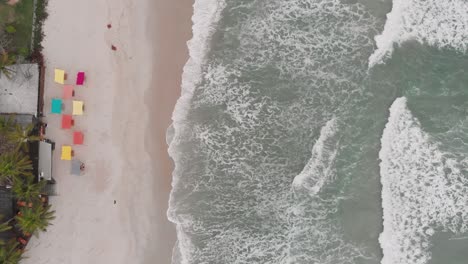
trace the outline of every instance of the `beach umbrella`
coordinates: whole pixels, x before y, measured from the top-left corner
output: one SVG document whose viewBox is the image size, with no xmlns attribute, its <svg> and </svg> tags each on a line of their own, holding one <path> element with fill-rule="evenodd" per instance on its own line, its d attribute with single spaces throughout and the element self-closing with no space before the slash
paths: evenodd
<svg viewBox="0 0 468 264">
<path fill-rule="evenodd" d="M 62 126 L 61 124 L 62 129 L 70 129 L 72 126 L 74 121 L 73 120 L 71 115 L 62 115 Z"/>
<path fill-rule="evenodd" d="M 78 72 L 77 75 L 76 81 L 76 85 L 83 85 L 85 80 L 85 73 L 83 72 Z"/>
<path fill-rule="evenodd" d="M 74 87 L 71 85 L 64 85 L 63 90 L 63 99 L 71 99 L 74 95 Z"/>
<path fill-rule="evenodd" d="M 61 114 L 62 110 L 62 99 L 54 98 L 53 98 L 51 102 L 51 112 L 54 114 Z"/>
<path fill-rule="evenodd" d="M 70 172 L 73 175 L 81 175 L 82 172 L 84 168 L 84 163 L 78 160 L 74 159 L 73 159 L 71 163 Z"/>
<path fill-rule="evenodd" d="M 64 84 L 65 78 L 65 71 L 61 69 L 55 69 L 55 82 L 60 84 Z"/>
<path fill-rule="evenodd" d="M 64 145 L 63 147 L 62 145 L 61 160 L 71 160 L 72 158 L 73 153 L 72 152 L 72 147 L 67 145 Z"/>
<path fill-rule="evenodd" d="M 84 136 L 82 132 L 79 131 L 75 131 L 73 134 L 73 144 L 78 145 L 82 145 L 84 140 Z"/>
<path fill-rule="evenodd" d="M 75 115 L 83 115 L 84 104 L 83 101 L 77 101 L 73 100 L 73 110 L 72 114 Z"/>
</svg>

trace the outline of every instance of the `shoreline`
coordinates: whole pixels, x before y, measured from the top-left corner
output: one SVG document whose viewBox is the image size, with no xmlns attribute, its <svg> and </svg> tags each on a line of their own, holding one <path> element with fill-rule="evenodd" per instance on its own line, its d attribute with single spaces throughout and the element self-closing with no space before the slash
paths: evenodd
<svg viewBox="0 0 468 264">
<path fill-rule="evenodd" d="M 148 143 L 147 150 L 158 164 L 153 165 L 154 170 L 159 175 L 155 178 L 154 189 L 154 199 L 161 206 L 156 217 L 159 224 L 155 231 L 156 237 L 165 238 L 155 240 L 155 250 L 146 256 L 144 263 L 154 263 L 150 261 L 157 259 L 163 263 L 171 263 L 172 251 L 177 239 L 174 224 L 167 219 L 167 213 L 169 202 L 174 164 L 168 153 L 168 146 L 166 142 L 166 132 L 172 121 L 171 117 L 176 103 L 181 93 L 181 81 L 183 68 L 189 57 L 188 50 L 186 42 L 191 39 L 192 31 L 192 24 L 191 19 L 193 11 L 193 0 L 172 1 L 162 0 L 151 3 L 151 9 L 158 13 L 155 17 L 150 16 L 148 24 L 155 25 L 155 29 L 147 29 L 152 31 L 154 48 L 153 52 L 153 70 L 155 74 L 152 79 L 152 88 L 145 93 L 145 103 L 152 114 L 144 140 Z"/>
</svg>

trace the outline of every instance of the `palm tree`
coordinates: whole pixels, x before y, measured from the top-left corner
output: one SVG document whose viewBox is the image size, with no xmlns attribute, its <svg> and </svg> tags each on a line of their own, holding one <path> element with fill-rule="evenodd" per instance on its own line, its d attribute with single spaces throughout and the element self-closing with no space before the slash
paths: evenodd
<svg viewBox="0 0 468 264">
<path fill-rule="evenodd" d="M 0 233 L 7 231 L 11 229 L 11 226 L 9 225 L 9 221 L 7 221 L 3 223 L 0 223 Z M 0 214 L 0 219 L 2 219 L 2 217 Z"/>
<path fill-rule="evenodd" d="M 54 215 L 55 211 L 50 211 L 50 205 L 44 207 L 39 204 L 35 204 L 32 208 L 22 207 L 20 211 L 22 213 L 18 215 L 17 214 L 16 219 L 20 229 L 25 233 L 28 233 L 38 235 L 37 230 L 46 231 L 46 229 L 49 225 L 52 220 L 56 218 Z"/>
<path fill-rule="evenodd" d="M 16 144 L 17 146 L 16 151 L 20 150 L 22 147 L 22 149 L 27 152 L 28 150 L 28 143 L 33 141 L 37 141 L 40 140 L 40 137 L 35 135 L 31 135 L 34 128 L 34 124 L 31 124 L 25 127 L 17 123 L 14 127 L 15 128 L 8 133 L 7 132 L 7 137 L 9 141 Z"/>
<path fill-rule="evenodd" d="M 18 178 L 21 176 L 32 176 L 31 172 L 32 168 L 32 163 L 29 158 L 29 157 L 18 152 L 10 152 L 0 155 L 0 185 L 12 184 L 14 179 Z"/>
<path fill-rule="evenodd" d="M 11 115 L 7 117 L 0 117 L 0 133 L 4 133 L 6 134 L 11 128 L 13 124 L 13 118 Z"/>
<path fill-rule="evenodd" d="M 15 71 L 8 66 L 15 64 L 16 60 L 15 56 L 8 55 L 10 54 L 4 50 L 1 50 L 0 53 L 0 78 L 2 73 L 8 78 L 11 78 L 13 73 Z"/>
<path fill-rule="evenodd" d="M 13 239 L 2 245 L 0 245 L 0 263 L 5 264 L 18 264 L 22 258 L 22 251 L 17 248 L 19 244 Z"/>
<path fill-rule="evenodd" d="M 46 181 L 39 181 L 38 183 L 34 183 L 34 177 L 30 176 L 23 179 L 17 179 L 13 185 L 12 190 L 17 200 L 22 201 L 29 203 L 40 202 L 40 196 L 44 188 L 47 183 Z"/>
</svg>

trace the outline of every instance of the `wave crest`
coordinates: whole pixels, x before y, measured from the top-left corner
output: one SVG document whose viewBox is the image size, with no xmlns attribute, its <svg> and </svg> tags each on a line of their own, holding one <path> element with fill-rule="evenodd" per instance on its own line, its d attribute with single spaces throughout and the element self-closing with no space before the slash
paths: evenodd
<svg viewBox="0 0 468 264">
<path fill-rule="evenodd" d="M 453 48 L 465 53 L 468 48 L 468 2 L 463 0 L 394 0 L 392 11 L 387 16 L 387 20 L 382 34 L 375 37 L 377 49 L 369 58 L 369 68 L 381 63 L 392 54 L 394 45 L 413 39 L 417 41 L 441 48 Z"/>
<path fill-rule="evenodd" d="M 405 98 L 397 98 L 390 109 L 390 115 L 381 140 L 382 147 L 379 156 L 381 160 L 380 166 L 382 189 L 383 223 L 384 229 L 379 239 L 384 255 L 381 264 L 426 264 L 431 257 L 430 246 L 430 239 L 436 231 L 449 231 L 455 233 L 467 232 L 468 228 L 468 213 L 466 209 L 468 198 L 465 194 L 468 192 L 468 179 L 461 173 L 464 165 L 460 164 L 447 153 L 440 151 L 436 143 L 432 142 L 428 134 L 421 129 L 418 121 L 407 108 Z"/>
</svg>

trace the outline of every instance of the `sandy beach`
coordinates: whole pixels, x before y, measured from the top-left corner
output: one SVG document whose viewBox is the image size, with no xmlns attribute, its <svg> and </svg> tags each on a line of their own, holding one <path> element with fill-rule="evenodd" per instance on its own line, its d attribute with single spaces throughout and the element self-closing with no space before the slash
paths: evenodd
<svg viewBox="0 0 468 264">
<path fill-rule="evenodd" d="M 57 182 L 58 196 L 50 198 L 57 217 L 48 231 L 31 240 L 23 263 L 47 264 L 62 263 L 170 263 L 171 250 L 175 240 L 174 228 L 166 219 L 167 202 L 170 188 L 172 165 L 166 151 L 165 131 L 169 124 L 173 107 L 180 93 L 180 78 L 183 65 L 187 59 L 186 42 L 190 37 L 191 0 L 170 1 L 94 0 L 73 1 L 69 0 L 49 0 L 48 12 L 49 16 L 45 23 L 44 55 L 46 60 L 44 121 L 48 123 L 46 137 L 57 143 L 53 161 L 53 175 Z M 53 82 L 53 68 L 63 68 L 68 74 L 68 83 L 74 84 L 77 71 L 86 71 L 86 84 L 75 88 L 75 99 L 85 101 L 85 111 L 83 116 L 76 116 L 74 128 L 67 130 L 60 129 L 60 116 L 50 114 L 50 99 L 62 96 L 62 86 Z M 82 131 L 85 136 L 84 146 L 73 146 L 75 157 L 86 164 L 86 173 L 80 177 L 69 174 L 70 162 L 60 160 L 60 146 L 72 143 L 72 131 Z M 71 113 L 71 101 L 65 101 L 64 113 Z"/>
</svg>

